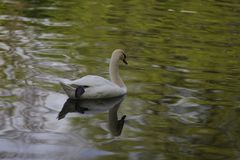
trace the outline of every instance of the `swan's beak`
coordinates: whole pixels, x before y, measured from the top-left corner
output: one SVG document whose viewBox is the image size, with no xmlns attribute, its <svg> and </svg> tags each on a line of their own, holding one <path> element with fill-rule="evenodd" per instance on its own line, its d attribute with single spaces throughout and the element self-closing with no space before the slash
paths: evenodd
<svg viewBox="0 0 240 160">
<path fill-rule="evenodd" d="M 127 63 L 126 59 L 123 59 L 123 62 L 127 65 L 128 65 L 128 61 Z"/>
</svg>

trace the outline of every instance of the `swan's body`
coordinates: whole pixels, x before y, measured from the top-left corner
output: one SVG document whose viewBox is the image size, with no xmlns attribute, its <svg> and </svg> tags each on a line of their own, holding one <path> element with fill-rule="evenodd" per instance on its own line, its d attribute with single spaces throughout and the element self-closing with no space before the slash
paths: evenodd
<svg viewBox="0 0 240 160">
<path fill-rule="evenodd" d="M 64 90 L 69 97 L 75 99 L 91 99 L 110 98 L 115 97 L 123 95 L 127 93 L 127 89 L 119 74 L 119 61 L 121 60 L 125 63 L 127 64 L 126 60 L 126 56 L 123 51 L 124 50 L 118 49 L 117 49 L 112 53 L 111 62 L 110 60 L 109 70 L 111 81 L 99 76 L 92 75 L 88 75 L 76 80 L 72 81 L 64 82 L 60 82 L 61 85 Z"/>
</svg>

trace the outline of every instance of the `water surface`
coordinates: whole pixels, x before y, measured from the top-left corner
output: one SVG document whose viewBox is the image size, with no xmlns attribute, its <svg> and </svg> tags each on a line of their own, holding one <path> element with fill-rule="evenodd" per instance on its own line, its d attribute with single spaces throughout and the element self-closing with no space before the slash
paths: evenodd
<svg viewBox="0 0 240 160">
<path fill-rule="evenodd" d="M 176 159 L 193 160 L 240 159 L 240 153 L 240 95 L 240 53 L 240 2 L 236 0 L 186 1 L 176 0 L 162 1 L 152 0 L 147 3 L 143 1 L 103 1 L 99 2 L 91 1 L 58 0 L 32 1 L 23 0 L 19 1 L 1 0 L 0 5 L 0 159 L 54 159 L 58 160 L 65 159 L 106 159 L 158 159 L 167 160 Z M 108 65 L 111 52 L 116 48 L 121 48 L 125 50 L 128 56 L 128 66 L 121 65 L 121 74 L 128 88 L 128 94 L 114 112 L 119 120 L 126 115 L 125 122 L 120 135 L 116 136 L 109 127 L 114 124 L 109 117 L 109 107 L 84 113 L 68 113 L 61 121 L 56 118 L 67 100 L 66 96 L 58 83 L 59 80 L 72 79 L 89 74 L 95 74 L 108 78 Z"/>
</svg>

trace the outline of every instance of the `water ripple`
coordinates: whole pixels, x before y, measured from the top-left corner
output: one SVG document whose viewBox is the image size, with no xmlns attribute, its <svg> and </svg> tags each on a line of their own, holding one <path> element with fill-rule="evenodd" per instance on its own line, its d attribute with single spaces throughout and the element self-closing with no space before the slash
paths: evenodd
<svg viewBox="0 0 240 160">
<path fill-rule="evenodd" d="M 68 27 L 72 25 L 68 22 L 69 23 L 63 22 L 52 22 L 47 18 L 42 19 L 32 18 L 25 17 L 19 16 L 4 15 L 0 15 L 0 20 L 11 21 L 15 21 L 30 22 L 34 24 L 37 24 L 47 26 L 62 27 Z"/>
<path fill-rule="evenodd" d="M 188 124 L 197 123 L 203 123 L 207 121 L 207 114 L 206 114 L 210 108 L 210 107 L 202 105 L 193 102 L 197 100 L 196 99 L 195 97 L 182 97 L 182 98 L 178 100 L 175 104 L 171 104 L 169 107 L 169 111 L 168 112 L 169 116 L 173 117 L 174 118 L 182 123 Z"/>
<path fill-rule="evenodd" d="M 7 44 L 0 42 L 0 47 L 1 49 L 6 51 L 10 50 L 10 46 L 7 45 Z"/>
</svg>

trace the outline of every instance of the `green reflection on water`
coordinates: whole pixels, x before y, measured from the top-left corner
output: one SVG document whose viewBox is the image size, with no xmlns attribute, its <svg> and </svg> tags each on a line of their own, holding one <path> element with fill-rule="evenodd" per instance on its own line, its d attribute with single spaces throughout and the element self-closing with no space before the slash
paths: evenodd
<svg viewBox="0 0 240 160">
<path fill-rule="evenodd" d="M 66 119 L 69 125 L 67 130 L 63 132 L 59 127 L 55 130 L 67 134 L 72 134 L 77 139 L 87 139 L 84 143 L 89 144 L 100 150 L 109 151 L 113 155 L 95 155 L 94 159 L 148 159 L 237 159 L 239 155 L 239 108 L 240 74 L 239 59 L 240 41 L 239 12 L 240 4 L 237 0 L 229 1 L 162 1 L 151 0 L 147 2 L 134 0 L 121 2 L 107 0 L 102 2 L 88 1 L 23 1 L 15 2 L 1 2 L 0 9 L 0 55 L 0 71 L 1 107 L 0 113 L 5 116 L 0 130 L 10 127 L 13 133 L 28 130 L 32 134 L 35 130 L 31 126 L 34 120 L 43 115 L 32 117 L 24 111 L 29 110 L 35 113 L 41 112 L 41 108 L 51 105 L 45 99 L 46 95 L 61 91 L 57 81 L 61 78 L 73 79 L 88 74 L 97 74 L 108 78 L 108 61 L 114 48 L 122 48 L 126 50 L 128 56 L 129 66 L 121 66 L 121 74 L 127 85 L 129 92 L 119 111 L 128 116 L 121 136 L 117 138 L 112 138 L 105 127 L 107 119 L 107 113 L 96 114 L 89 117 L 78 117 Z M 51 116 L 56 117 L 57 112 L 50 112 L 45 116 L 47 120 L 39 131 L 49 133 L 48 125 L 64 123 L 48 120 Z M 39 97 L 32 98 L 30 107 L 24 107 L 29 93 L 24 89 L 34 87 Z M 15 128 L 8 124 L 9 118 L 15 120 L 19 117 L 29 117 Z M 8 153 L 14 153 L 17 157 L 22 156 L 17 151 L 8 149 Z M 7 134 L 3 132 L 1 136 L 4 140 Z M 31 146 L 35 145 L 34 141 L 29 140 Z M 24 103 L 20 108 L 16 103 Z M 40 120 L 39 124 L 42 124 L 44 120 Z M 57 159 L 57 155 L 50 158 Z M 35 110 L 37 105 L 40 110 Z M 6 158 L 11 154 L 5 154 Z"/>
</svg>

